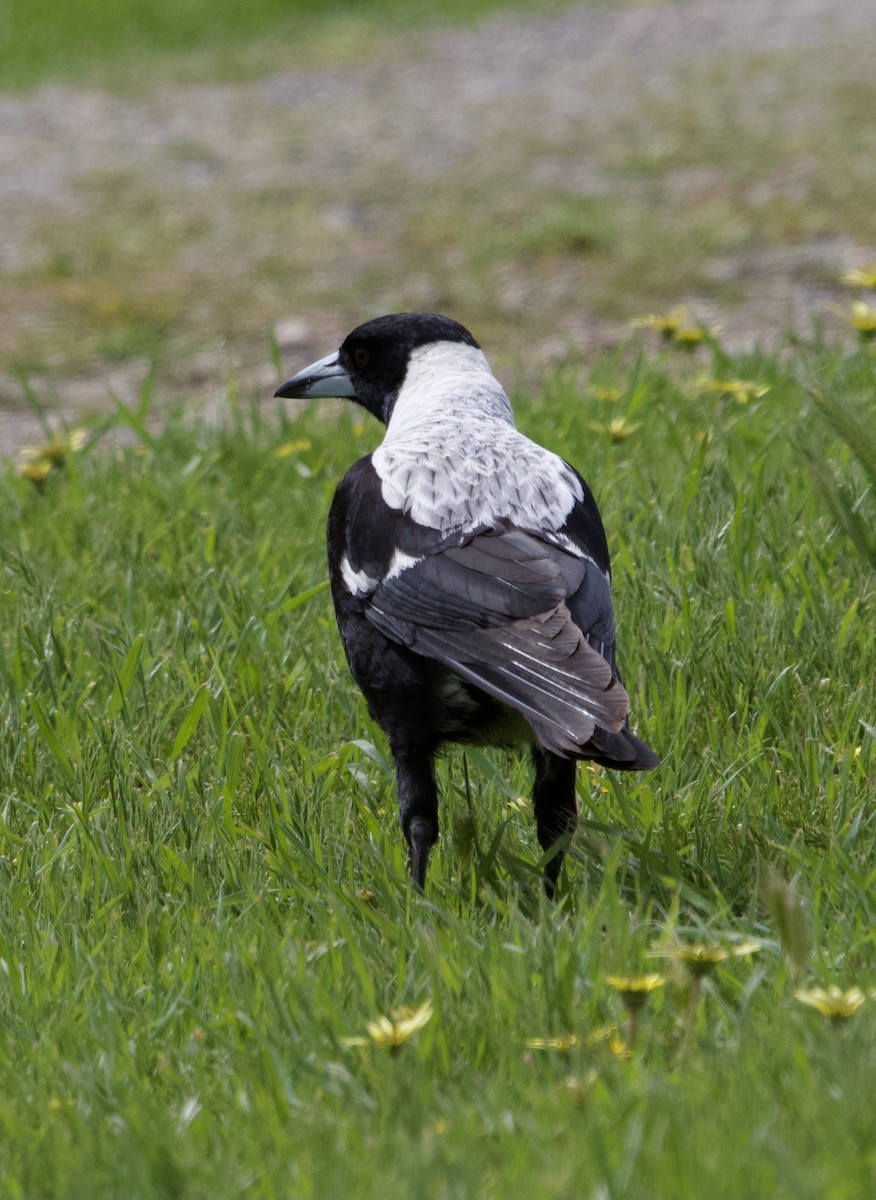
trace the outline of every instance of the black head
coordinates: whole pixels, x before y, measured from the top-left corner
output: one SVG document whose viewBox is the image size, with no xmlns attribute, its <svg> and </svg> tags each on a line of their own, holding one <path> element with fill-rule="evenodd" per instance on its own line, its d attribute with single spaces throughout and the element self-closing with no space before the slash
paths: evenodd
<svg viewBox="0 0 876 1200">
<path fill-rule="evenodd" d="M 464 327 L 453 319 L 435 314 L 401 313 L 384 316 L 364 323 L 349 334 L 336 354 L 330 355 L 298 373 L 280 387 L 274 395 L 285 398 L 307 398 L 319 396 L 349 397 L 357 401 L 382 421 L 387 422 L 405 377 L 411 353 L 420 347 L 439 342 L 457 342 L 479 349 L 478 343 Z"/>
</svg>

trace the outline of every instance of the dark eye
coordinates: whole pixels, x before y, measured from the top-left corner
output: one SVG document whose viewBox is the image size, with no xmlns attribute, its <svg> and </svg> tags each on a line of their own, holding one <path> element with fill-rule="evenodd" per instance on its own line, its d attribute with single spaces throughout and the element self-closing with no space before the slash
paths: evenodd
<svg viewBox="0 0 876 1200">
<path fill-rule="evenodd" d="M 360 347 L 355 350 L 354 355 L 354 362 L 357 369 L 364 369 L 367 365 L 369 361 L 369 354 L 367 350 Z"/>
</svg>

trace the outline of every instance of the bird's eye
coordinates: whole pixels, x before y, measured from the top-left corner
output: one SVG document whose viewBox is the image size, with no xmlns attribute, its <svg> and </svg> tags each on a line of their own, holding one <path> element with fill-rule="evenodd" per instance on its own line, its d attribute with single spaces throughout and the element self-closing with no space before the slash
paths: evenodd
<svg viewBox="0 0 876 1200">
<path fill-rule="evenodd" d="M 355 366 L 360 370 L 366 367 L 369 361 L 369 354 L 367 350 L 360 347 L 355 350 L 354 357 Z"/>
</svg>

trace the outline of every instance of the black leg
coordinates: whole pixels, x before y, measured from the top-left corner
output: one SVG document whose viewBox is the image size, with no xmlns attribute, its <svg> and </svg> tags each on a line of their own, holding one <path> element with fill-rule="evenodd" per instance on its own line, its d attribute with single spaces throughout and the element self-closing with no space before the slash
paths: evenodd
<svg viewBox="0 0 876 1200">
<path fill-rule="evenodd" d="M 532 752 L 535 774 L 532 797 L 539 842 L 543 850 L 547 851 L 561 839 L 568 837 L 574 830 L 577 819 L 577 808 L 575 787 L 576 761 L 559 757 L 538 746 Z M 545 891 L 549 898 L 553 897 L 564 855 L 564 846 L 560 846 L 545 867 Z"/>
<path fill-rule="evenodd" d="M 433 755 L 430 750 L 393 750 L 395 760 L 400 822 L 410 850 L 410 866 L 414 884 L 421 892 L 425 887 L 429 852 L 438 837 L 438 804 Z"/>
</svg>

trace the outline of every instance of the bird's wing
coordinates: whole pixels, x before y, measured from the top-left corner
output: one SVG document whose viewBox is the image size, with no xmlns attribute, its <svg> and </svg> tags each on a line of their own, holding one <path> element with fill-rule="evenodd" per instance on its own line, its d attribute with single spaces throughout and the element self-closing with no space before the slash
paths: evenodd
<svg viewBox="0 0 876 1200">
<path fill-rule="evenodd" d="M 604 633 L 610 620 L 610 596 L 606 578 L 595 563 L 535 534 L 509 526 L 441 539 L 419 557 L 408 556 L 364 597 L 366 619 L 388 637 L 450 667 L 468 681 L 523 713 L 546 748 L 561 754 L 577 754 L 598 727 L 614 732 L 622 729 L 629 701 L 609 659 L 588 641 L 591 626 Z"/>
</svg>

